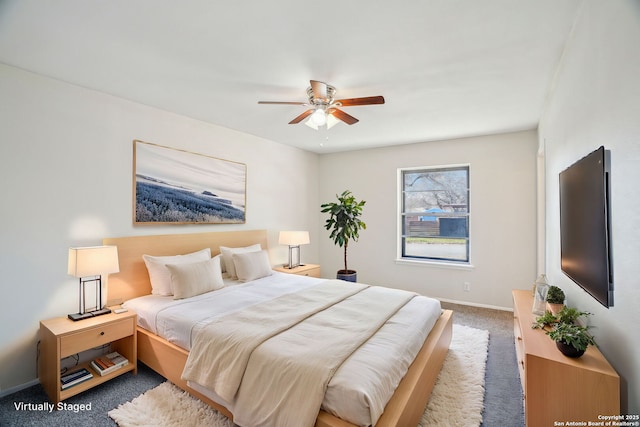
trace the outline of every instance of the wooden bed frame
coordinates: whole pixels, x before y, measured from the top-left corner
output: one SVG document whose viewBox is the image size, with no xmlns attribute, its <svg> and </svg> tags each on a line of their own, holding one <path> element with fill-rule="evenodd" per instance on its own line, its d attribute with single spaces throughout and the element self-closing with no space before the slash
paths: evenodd
<svg viewBox="0 0 640 427">
<path fill-rule="evenodd" d="M 142 258 L 143 254 L 159 256 L 190 253 L 207 247 L 211 248 L 212 256 L 219 254 L 219 246 L 238 247 L 260 243 L 264 249 L 268 248 L 267 232 L 263 230 L 240 231 L 140 236 L 102 239 L 104 245 L 114 245 L 118 246 L 120 272 L 108 276 L 108 300 L 112 305 L 139 296 L 151 294 L 151 287 L 148 274 Z M 449 348 L 452 332 L 452 311 L 443 309 L 442 314 L 386 407 L 375 427 L 404 427 L 418 424 L 426 405 Z M 232 419 L 233 415 L 225 408 L 188 386 L 181 376 L 188 355 L 187 351 L 138 326 L 137 330 L 138 356 L 139 360 L 179 387 L 202 400 Z M 355 427 L 351 424 L 321 410 L 316 421 L 316 427 Z"/>
</svg>

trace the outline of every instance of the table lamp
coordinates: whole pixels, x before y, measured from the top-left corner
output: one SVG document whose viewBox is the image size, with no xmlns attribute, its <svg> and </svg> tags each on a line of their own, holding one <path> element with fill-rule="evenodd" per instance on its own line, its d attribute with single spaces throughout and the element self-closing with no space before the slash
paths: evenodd
<svg viewBox="0 0 640 427">
<path fill-rule="evenodd" d="M 109 313 L 112 311 L 103 307 L 102 300 L 102 275 L 106 274 L 119 272 L 118 254 L 116 246 L 96 246 L 92 247 L 87 247 L 69 248 L 68 267 L 68 274 L 79 278 L 79 309 L 78 313 L 69 314 L 68 317 L 75 321 Z M 85 287 L 88 282 L 94 282 L 96 287 L 96 305 L 94 310 L 87 311 L 86 306 L 86 302 Z"/>
<path fill-rule="evenodd" d="M 288 245 L 289 249 L 289 260 L 288 264 L 283 267 L 291 269 L 302 265 L 300 261 L 300 245 L 306 244 L 310 243 L 309 235 L 308 231 L 281 231 L 279 235 L 279 244 Z M 294 257 L 293 253 L 295 250 L 297 253 L 297 259 L 295 263 L 293 262 Z"/>
</svg>

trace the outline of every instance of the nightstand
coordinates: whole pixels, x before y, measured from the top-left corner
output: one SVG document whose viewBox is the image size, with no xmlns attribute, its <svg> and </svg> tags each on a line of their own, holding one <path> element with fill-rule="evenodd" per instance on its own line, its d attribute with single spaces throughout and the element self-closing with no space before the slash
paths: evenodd
<svg viewBox="0 0 640 427">
<path fill-rule="evenodd" d="M 290 274 L 300 275 L 313 277 L 320 278 L 320 265 L 312 264 L 306 264 L 290 269 L 284 266 L 282 267 L 274 268 L 274 270 L 285 273 Z"/>
<path fill-rule="evenodd" d="M 59 402 L 118 376 L 130 371 L 137 372 L 136 314 L 131 311 L 119 314 L 112 313 L 78 321 L 73 321 L 65 317 L 49 319 L 40 322 L 40 338 L 38 372 L 40 381 L 44 389 L 53 403 L 57 405 Z M 121 368 L 104 376 L 100 376 L 90 365 L 90 361 L 74 366 L 70 371 L 86 368 L 93 374 L 93 378 L 61 391 L 60 379 L 61 359 L 111 342 L 111 351 L 116 351 L 128 359 L 129 363 Z"/>
</svg>

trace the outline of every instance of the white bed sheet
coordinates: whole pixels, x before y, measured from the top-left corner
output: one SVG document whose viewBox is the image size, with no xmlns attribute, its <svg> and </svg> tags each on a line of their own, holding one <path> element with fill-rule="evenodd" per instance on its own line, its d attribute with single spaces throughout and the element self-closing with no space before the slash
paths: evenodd
<svg viewBox="0 0 640 427">
<path fill-rule="evenodd" d="M 336 372 L 328 386 L 322 408 L 326 411 L 357 425 L 367 426 L 374 424 L 440 315 L 441 309 L 439 301 L 422 296 L 414 298 L 384 325 L 377 334 L 350 356 Z M 123 305 L 138 314 L 138 325 L 190 351 L 192 339 L 200 328 L 215 318 L 276 297 L 315 285 L 326 280 L 275 272 L 273 275 L 247 283 L 225 280 L 226 285 L 223 289 L 183 300 L 174 300 L 170 297 L 150 295 L 129 300 Z M 233 411 L 233 405 L 198 384 L 190 383 L 191 387 Z"/>
</svg>

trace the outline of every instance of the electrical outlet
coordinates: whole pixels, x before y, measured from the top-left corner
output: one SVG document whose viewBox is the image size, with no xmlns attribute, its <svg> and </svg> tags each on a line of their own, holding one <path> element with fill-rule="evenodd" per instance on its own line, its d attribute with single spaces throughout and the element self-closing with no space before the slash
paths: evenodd
<svg viewBox="0 0 640 427">
<path fill-rule="evenodd" d="M 463 290 L 466 292 L 470 292 L 470 282 L 464 282 L 463 286 Z"/>
</svg>

